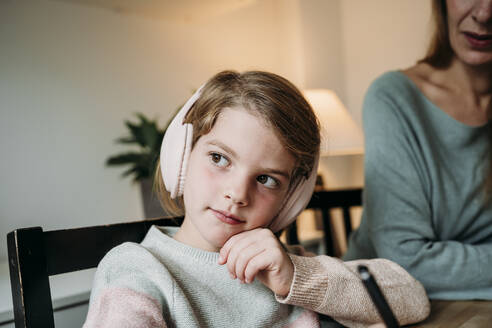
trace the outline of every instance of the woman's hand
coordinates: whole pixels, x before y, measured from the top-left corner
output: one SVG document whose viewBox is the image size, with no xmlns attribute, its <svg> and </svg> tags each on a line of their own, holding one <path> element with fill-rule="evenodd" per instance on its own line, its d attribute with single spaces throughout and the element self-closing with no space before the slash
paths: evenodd
<svg viewBox="0 0 492 328">
<path fill-rule="evenodd" d="M 233 279 L 238 279 L 244 283 L 251 283 L 256 277 L 265 285 L 275 293 L 280 296 L 286 296 L 289 292 L 294 274 L 294 267 L 292 262 L 278 239 L 269 229 L 258 228 L 253 230 L 243 232 L 233 236 L 227 241 L 221 249 L 219 255 L 219 264 L 225 264 Z"/>
</svg>

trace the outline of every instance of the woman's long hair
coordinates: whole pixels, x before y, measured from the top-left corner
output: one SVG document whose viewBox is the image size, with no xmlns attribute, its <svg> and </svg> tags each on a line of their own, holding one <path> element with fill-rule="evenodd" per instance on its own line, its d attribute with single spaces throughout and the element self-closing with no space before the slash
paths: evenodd
<svg viewBox="0 0 492 328">
<path fill-rule="evenodd" d="M 424 62 L 436 68 L 444 68 L 450 65 L 454 53 L 451 47 L 449 39 L 449 32 L 447 20 L 447 9 L 445 0 L 432 0 L 432 16 L 434 28 L 434 33 L 424 58 L 418 61 L 419 63 Z"/>
</svg>

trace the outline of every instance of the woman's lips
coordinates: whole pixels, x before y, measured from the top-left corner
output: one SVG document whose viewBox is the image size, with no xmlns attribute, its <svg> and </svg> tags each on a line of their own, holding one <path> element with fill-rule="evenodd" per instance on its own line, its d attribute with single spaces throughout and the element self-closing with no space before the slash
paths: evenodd
<svg viewBox="0 0 492 328">
<path fill-rule="evenodd" d="M 471 32 L 464 32 L 464 35 L 470 45 L 474 48 L 479 49 L 483 49 L 492 48 L 492 34 L 479 34 Z"/>
<path fill-rule="evenodd" d="M 230 213 L 223 211 L 211 209 L 212 213 L 221 221 L 227 224 L 234 225 L 236 225 L 244 223 L 245 221 L 240 219 L 240 218 Z"/>
</svg>

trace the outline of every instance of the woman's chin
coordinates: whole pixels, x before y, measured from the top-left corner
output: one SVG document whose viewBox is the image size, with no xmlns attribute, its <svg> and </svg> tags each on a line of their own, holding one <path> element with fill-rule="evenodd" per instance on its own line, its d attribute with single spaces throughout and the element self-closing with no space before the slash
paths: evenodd
<svg viewBox="0 0 492 328">
<path fill-rule="evenodd" d="M 492 52 L 485 52 L 487 53 L 479 52 L 470 52 L 472 53 L 467 53 L 460 56 L 461 61 L 472 67 L 482 68 L 483 67 L 491 67 L 492 65 Z"/>
</svg>

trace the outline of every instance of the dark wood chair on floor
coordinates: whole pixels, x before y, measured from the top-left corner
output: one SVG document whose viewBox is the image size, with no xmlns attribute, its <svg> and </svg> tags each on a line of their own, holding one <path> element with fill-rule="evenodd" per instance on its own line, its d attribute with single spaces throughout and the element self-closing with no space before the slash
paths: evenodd
<svg viewBox="0 0 492 328">
<path fill-rule="evenodd" d="M 114 247 L 126 241 L 141 242 L 149 228 L 154 224 L 168 226 L 178 226 L 183 218 L 160 218 L 150 220 L 63 230 L 43 231 L 41 227 L 18 229 L 8 233 L 7 237 L 10 275 L 13 301 L 15 327 L 36 328 L 34 327 L 45 328 L 54 327 L 54 316 L 50 289 L 49 276 L 96 267 L 107 252 Z"/>
<path fill-rule="evenodd" d="M 362 206 L 362 188 L 354 188 L 352 189 L 347 189 L 320 191 L 315 191 L 306 209 L 312 209 L 321 211 L 323 226 L 323 236 L 326 249 L 326 255 L 335 256 L 335 250 L 333 234 L 333 228 L 331 222 L 331 209 L 340 208 L 342 209 L 345 232 L 345 237 L 347 241 L 352 230 L 350 208 L 360 206 Z M 297 229 L 297 222 L 294 222 L 287 230 L 286 240 L 288 244 L 299 244 L 299 239 Z"/>
</svg>

